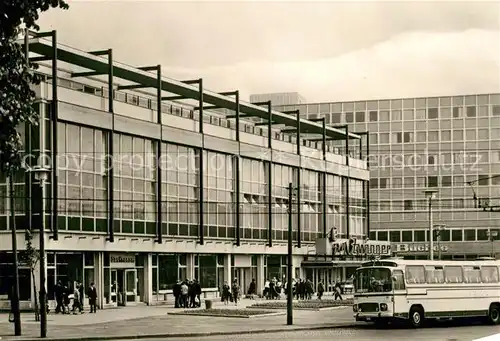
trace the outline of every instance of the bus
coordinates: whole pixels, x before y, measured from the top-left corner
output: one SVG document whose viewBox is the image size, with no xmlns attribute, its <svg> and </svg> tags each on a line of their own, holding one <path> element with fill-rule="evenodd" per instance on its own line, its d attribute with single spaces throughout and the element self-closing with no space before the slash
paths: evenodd
<svg viewBox="0 0 500 341">
<path fill-rule="evenodd" d="M 485 317 L 490 324 L 500 324 L 500 283 L 499 279 L 500 261 L 492 259 L 471 261 L 407 260 L 392 258 L 363 263 L 356 271 L 354 278 L 354 299 L 353 310 L 356 321 L 373 322 L 380 325 L 385 325 L 391 321 L 407 321 L 415 328 L 421 327 L 425 320 L 438 319 L 448 319 L 468 317 Z"/>
</svg>

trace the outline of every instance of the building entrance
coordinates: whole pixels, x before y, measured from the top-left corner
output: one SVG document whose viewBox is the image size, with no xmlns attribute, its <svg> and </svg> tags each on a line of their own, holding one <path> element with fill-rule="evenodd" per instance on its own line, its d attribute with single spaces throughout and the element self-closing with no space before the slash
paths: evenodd
<svg viewBox="0 0 500 341">
<path fill-rule="evenodd" d="M 119 306 L 124 306 L 136 303 L 137 301 L 137 269 L 112 269 L 111 272 L 112 285 L 111 290 L 111 295 L 113 303 L 115 303 Z"/>
</svg>

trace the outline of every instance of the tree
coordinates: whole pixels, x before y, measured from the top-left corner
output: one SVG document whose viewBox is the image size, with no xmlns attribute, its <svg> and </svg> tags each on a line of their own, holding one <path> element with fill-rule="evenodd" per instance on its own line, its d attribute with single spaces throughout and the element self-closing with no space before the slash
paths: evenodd
<svg viewBox="0 0 500 341">
<path fill-rule="evenodd" d="M 26 230 L 25 236 L 26 244 L 26 248 L 21 252 L 20 257 L 20 262 L 29 268 L 31 274 L 33 286 L 33 290 L 35 297 L 35 320 L 39 322 L 39 315 L 38 294 L 35 275 L 35 270 L 39 262 L 40 258 L 40 252 L 33 247 L 32 242 L 33 237 L 30 230 Z"/>
<path fill-rule="evenodd" d="M 0 5 L 0 125 L 0 171 L 6 175 L 11 176 L 22 167 L 22 157 L 20 153 L 22 146 L 20 134 L 15 130 L 19 125 L 28 122 L 32 124 L 38 124 L 38 114 L 33 105 L 35 98 L 35 92 L 29 87 L 33 84 L 40 84 L 40 78 L 34 72 L 36 65 L 28 61 L 21 44 L 17 42 L 21 32 L 22 23 L 27 29 L 40 30 L 36 22 L 39 18 L 39 13 L 47 11 L 52 7 L 59 7 L 63 9 L 70 8 L 64 0 L 4 0 Z"/>
</svg>

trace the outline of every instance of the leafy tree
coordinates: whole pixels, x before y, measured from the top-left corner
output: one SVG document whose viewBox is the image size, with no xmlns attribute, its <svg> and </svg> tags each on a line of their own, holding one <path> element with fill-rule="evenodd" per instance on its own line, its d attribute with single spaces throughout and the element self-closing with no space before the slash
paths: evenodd
<svg viewBox="0 0 500 341">
<path fill-rule="evenodd" d="M 39 18 L 39 13 L 58 7 L 64 9 L 70 8 L 64 0 L 3 0 L 0 4 L 0 172 L 13 179 L 16 172 L 22 168 L 22 156 L 20 151 L 23 149 L 21 137 L 16 128 L 25 123 L 38 124 L 38 114 L 33 105 L 36 98 L 35 92 L 29 87 L 40 83 L 40 78 L 34 72 L 37 65 L 29 62 L 22 45 L 17 42 L 22 30 L 21 25 L 24 24 L 25 28 L 37 31 L 41 28 L 35 23 Z M 37 319 L 39 314 L 36 284 L 34 273 L 35 268 L 40 258 L 39 252 L 32 247 L 31 240 L 31 231 L 27 231 L 26 250 L 21 253 L 21 260 L 29 266 L 32 275 L 35 295 L 35 315 Z"/>
<path fill-rule="evenodd" d="M 25 237 L 26 242 L 26 246 L 25 250 L 21 251 L 20 258 L 20 262 L 22 263 L 30 269 L 31 277 L 32 275 L 33 290 L 35 297 L 35 320 L 38 321 L 39 319 L 39 309 L 36 280 L 35 275 L 35 270 L 40 260 L 40 252 L 33 247 L 32 242 L 33 237 L 30 230 L 26 230 Z"/>
<path fill-rule="evenodd" d="M 15 130 L 19 125 L 27 122 L 38 124 L 38 114 L 33 106 L 35 99 L 35 92 L 30 89 L 30 85 L 40 83 L 40 79 L 34 72 L 36 65 L 28 62 L 21 44 L 17 42 L 21 32 L 22 23 L 27 29 L 40 30 L 36 22 L 39 18 L 39 13 L 47 11 L 52 7 L 59 7 L 63 9 L 70 8 L 64 0 L 5 0 L 0 3 L 0 109 L 0 170 L 9 177 L 22 167 L 22 157 L 20 153 L 22 146 L 20 134 Z"/>
</svg>

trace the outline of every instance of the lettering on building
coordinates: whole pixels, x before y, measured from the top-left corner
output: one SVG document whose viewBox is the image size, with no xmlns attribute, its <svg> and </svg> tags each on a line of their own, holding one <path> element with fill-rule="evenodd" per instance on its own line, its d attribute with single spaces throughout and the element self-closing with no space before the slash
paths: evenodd
<svg viewBox="0 0 500 341">
<path fill-rule="evenodd" d="M 358 244 L 355 239 L 350 239 L 349 241 L 338 243 L 333 244 L 333 255 L 359 256 L 376 256 L 391 255 L 391 244 L 370 243 Z"/>
<path fill-rule="evenodd" d="M 110 266 L 116 268 L 131 268 L 135 267 L 135 255 L 131 254 L 127 254 L 123 253 L 125 254 L 110 254 Z"/>
<path fill-rule="evenodd" d="M 429 252 L 430 250 L 430 246 L 426 243 L 422 243 L 420 244 L 396 244 L 395 247 L 395 252 L 398 253 L 402 253 L 423 252 Z M 443 252 L 447 252 L 449 249 L 447 245 L 434 245 L 433 249 L 438 253 L 440 249 Z"/>
</svg>

